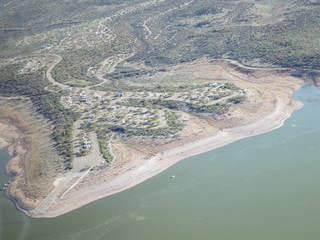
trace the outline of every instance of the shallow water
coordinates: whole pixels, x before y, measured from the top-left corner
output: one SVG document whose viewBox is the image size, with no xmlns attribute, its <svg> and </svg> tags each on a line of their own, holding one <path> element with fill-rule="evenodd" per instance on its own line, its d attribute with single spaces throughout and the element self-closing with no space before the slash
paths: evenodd
<svg viewBox="0 0 320 240">
<path fill-rule="evenodd" d="M 153 178 L 131 189 L 95 202 L 75 211 L 55 219 L 30 219 L 15 209 L 12 203 L 6 199 L 4 193 L 0 192 L 0 210 L 1 216 L 0 239 L 56 240 L 91 239 L 125 240 L 151 239 L 155 240 L 171 239 L 192 240 L 196 239 L 235 240 L 299 240 L 303 239 L 316 240 L 320 239 L 320 190 L 320 147 L 320 91 L 311 85 L 305 85 L 294 97 L 304 102 L 305 107 L 292 115 L 281 128 L 266 134 L 241 140 L 222 148 L 184 160 Z M 9 158 L 1 153 L 0 162 Z"/>
</svg>

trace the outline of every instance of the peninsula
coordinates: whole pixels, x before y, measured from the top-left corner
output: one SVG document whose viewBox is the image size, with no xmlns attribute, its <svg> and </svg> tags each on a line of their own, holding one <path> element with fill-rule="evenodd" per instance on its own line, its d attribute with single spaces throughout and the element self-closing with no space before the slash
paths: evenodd
<svg viewBox="0 0 320 240">
<path fill-rule="evenodd" d="M 259 135 L 277 129 L 296 110 L 302 107 L 302 103 L 293 100 L 291 96 L 300 87 L 304 80 L 319 84 L 318 45 L 313 42 L 313 37 L 302 41 L 301 36 L 307 34 L 314 36 L 317 23 L 314 19 L 320 9 L 309 1 L 298 2 L 289 0 L 285 5 L 274 0 L 264 4 L 257 1 L 186 1 L 144 0 L 130 1 L 123 0 L 104 3 L 97 1 L 70 1 L 71 9 L 64 9 L 60 3 L 52 3 L 52 15 L 47 15 L 46 6 L 40 3 L 37 15 L 42 23 L 23 12 L 33 13 L 34 9 L 27 4 L 25 8 L 14 2 L 7 3 L 5 7 L 8 14 L 1 24 L 3 34 L 0 55 L 0 149 L 7 148 L 12 158 L 6 171 L 13 176 L 13 182 L 8 186 L 7 193 L 21 211 L 34 218 L 50 218 L 59 216 L 92 202 L 135 186 L 163 171 L 183 159 L 221 147 L 243 138 Z M 21 20 L 12 21 L 16 15 L 21 15 Z M 308 58 L 303 58 L 312 51 L 315 55 Z M 295 28 L 297 24 L 304 26 L 303 30 Z"/>
</svg>

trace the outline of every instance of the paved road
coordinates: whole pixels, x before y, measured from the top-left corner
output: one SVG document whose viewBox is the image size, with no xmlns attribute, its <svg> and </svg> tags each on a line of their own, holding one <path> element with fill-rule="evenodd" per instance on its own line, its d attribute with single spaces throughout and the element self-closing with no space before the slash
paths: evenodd
<svg viewBox="0 0 320 240">
<path fill-rule="evenodd" d="M 73 172 L 69 172 L 59 183 L 54 189 L 34 210 L 32 214 L 32 215 L 36 216 L 40 216 L 45 213 L 48 208 L 52 203 L 56 201 L 56 200 L 66 189 L 66 188 L 74 178 L 79 177 L 85 173 Z"/>
<path fill-rule="evenodd" d="M 92 132 L 90 132 L 89 136 L 91 143 L 92 148 L 90 153 L 88 155 L 84 156 L 79 156 L 79 153 L 82 143 L 79 142 L 78 137 L 81 131 L 80 127 L 82 120 L 78 120 L 75 124 L 74 134 L 73 136 L 74 150 L 73 171 L 80 171 L 89 167 L 94 167 L 99 166 L 105 162 L 105 161 L 101 155 L 100 156 L 100 151 L 97 137 L 96 133 Z"/>
</svg>

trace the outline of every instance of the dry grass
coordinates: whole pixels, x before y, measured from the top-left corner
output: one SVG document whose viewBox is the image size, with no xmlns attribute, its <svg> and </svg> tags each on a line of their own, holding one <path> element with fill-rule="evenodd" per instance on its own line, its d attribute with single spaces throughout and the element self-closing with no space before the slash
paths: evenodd
<svg viewBox="0 0 320 240">
<path fill-rule="evenodd" d="M 45 120 L 35 116 L 32 110 L 30 103 L 24 103 L 16 100 L 14 103 L 2 103 L 0 109 L 0 122 L 10 125 L 15 126 L 18 132 L 15 141 L 14 149 L 13 153 L 15 157 L 8 167 L 9 171 L 16 176 L 17 180 L 15 185 L 10 188 L 10 192 L 14 192 L 18 189 L 23 192 L 22 197 L 33 199 L 40 196 L 44 196 L 47 192 L 51 190 L 52 180 L 56 173 L 57 165 L 54 161 L 59 159 L 53 148 L 53 144 L 49 137 L 51 133 Z M 16 195 L 15 193 L 11 195 Z"/>
</svg>

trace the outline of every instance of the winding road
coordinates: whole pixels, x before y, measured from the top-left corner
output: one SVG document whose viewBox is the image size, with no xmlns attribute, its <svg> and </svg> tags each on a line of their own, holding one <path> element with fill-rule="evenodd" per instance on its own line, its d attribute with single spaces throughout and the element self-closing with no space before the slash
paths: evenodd
<svg viewBox="0 0 320 240">
<path fill-rule="evenodd" d="M 47 54 L 44 56 L 53 56 L 55 58 L 54 61 L 51 66 L 47 69 L 46 74 L 46 78 L 49 79 L 47 80 L 53 84 L 53 85 L 58 86 L 64 90 L 70 87 L 70 86 L 63 84 L 58 82 L 53 78 L 51 73 L 54 67 L 62 61 L 62 57 L 60 55 L 54 54 Z"/>
<path fill-rule="evenodd" d="M 98 79 L 102 81 L 103 82 L 93 85 L 86 87 L 94 87 L 102 85 L 108 82 L 110 82 L 110 79 L 107 79 L 103 77 L 104 75 L 113 73 L 115 70 L 118 64 L 135 55 L 135 52 L 134 52 L 127 56 L 123 55 L 118 55 L 118 58 L 117 58 L 113 56 L 108 58 L 103 61 L 100 67 L 97 71 L 95 75 Z M 108 64 L 109 64 L 109 66 L 108 70 L 105 69 Z"/>
</svg>

